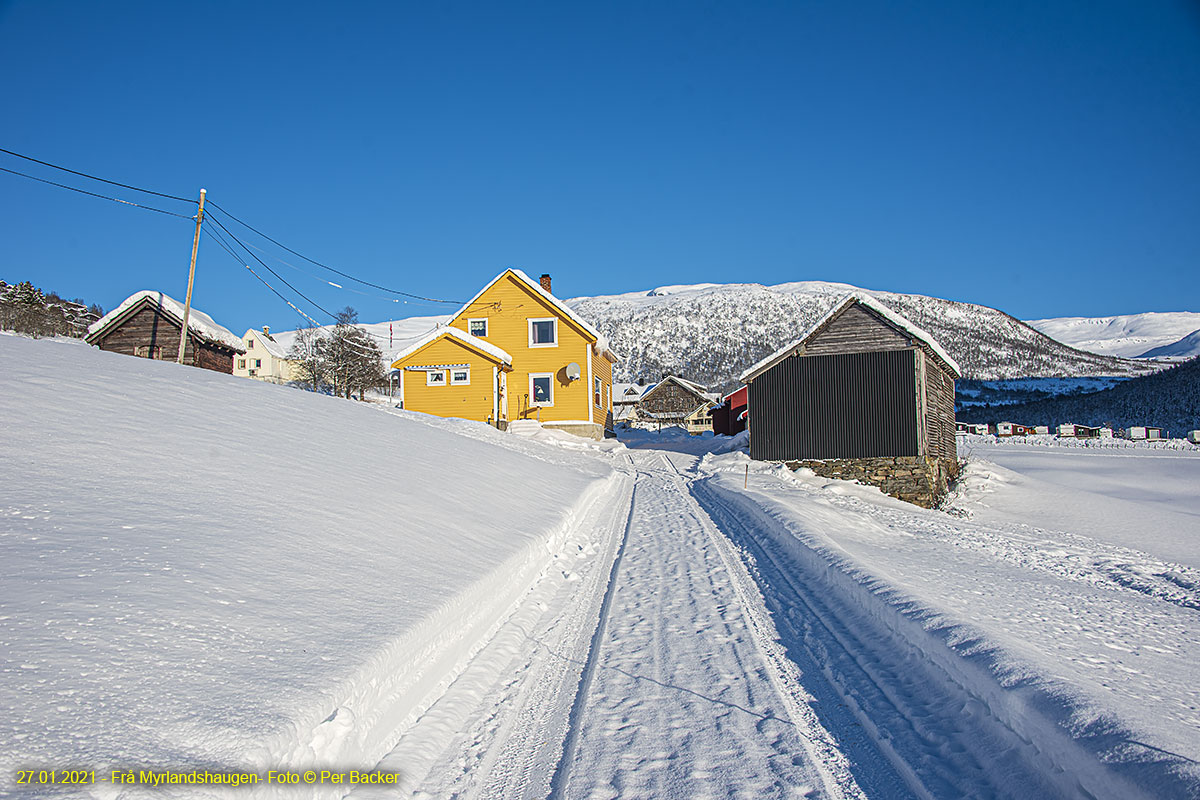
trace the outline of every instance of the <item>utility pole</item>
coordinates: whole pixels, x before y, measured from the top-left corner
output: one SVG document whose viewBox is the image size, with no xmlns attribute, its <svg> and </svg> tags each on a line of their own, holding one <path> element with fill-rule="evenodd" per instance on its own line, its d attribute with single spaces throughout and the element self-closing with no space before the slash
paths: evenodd
<svg viewBox="0 0 1200 800">
<path fill-rule="evenodd" d="M 198 213 L 196 217 L 196 225 L 189 274 L 177 361 L 179 365 L 183 363 L 188 332 L 190 309 L 194 280 L 195 268 L 202 223 L 204 216 L 204 207 L 206 195 L 206 190 L 202 188 L 200 193 Z"/>
</svg>

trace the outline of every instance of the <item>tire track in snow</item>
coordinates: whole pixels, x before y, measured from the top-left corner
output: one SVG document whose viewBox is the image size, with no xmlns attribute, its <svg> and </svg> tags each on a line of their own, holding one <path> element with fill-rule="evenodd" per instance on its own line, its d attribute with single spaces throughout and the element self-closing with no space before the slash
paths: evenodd
<svg viewBox="0 0 1200 800">
<path fill-rule="evenodd" d="M 828 797 L 864 797 L 836 743 L 820 722 L 810 705 L 814 699 L 804 687 L 799 669 L 779 643 L 779 636 L 765 606 L 765 602 L 741 560 L 733 551 L 732 544 L 697 503 L 704 529 L 731 578 L 732 587 L 742 607 L 753 642 L 765 665 L 773 688 L 785 707 L 812 762 L 819 769 Z M 688 479 L 664 453 L 661 458 L 682 480 Z"/>
<path fill-rule="evenodd" d="M 601 607 L 598 621 L 589 646 L 588 656 L 583 668 L 570 713 L 567 734 L 564 741 L 563 750 L 551 779 L 549 797 L 557 799 L 564 796 L 570 767 L 574 760 L 579 738 L 585 706 L 592 684 L 604 637 L 621 566 L 633 521 L 633 513 L 636 503 L 638 486 L 635 482 L 630 496 L 628 513 L 619 548 L 613 563 Z"/>
<path fill-rule="evenodd" d="M 844 759 L 811 712 L 806 716 L 792 705 L 799 683 L 788 686 L 774 676 L 788 661 L 771 657 L 763 622 L 766 613 L 754 609 L 754 598 L 744 590 L 750 578 L 738 576 L 740 565 L 725 558 L 713 536 L 720 535 L 687 489 L 685 479 L 671 463 L 656 454 L 641 458 L 638 499 L 633 512 L 627 553 L 610 615 L 610 635 L 599 645 L 596 678 L 587 696 L 576 698 L 585 710 L 576 757 L 568 765 L 568 780 L 557 783 L 559 797 L 659 797 L 784 796 L 863 797 Z"/>
<path fill-rule="evenodd" d="M 751 502 L 732 504 L 733 492 L 694 482 L 693 492 L 726 533 L 754 558 L 759 579 L 794 659 L 817 666 L 827 676 L 828 689 L 838 695 L 917 796 L 937 798 L 978 797 L 1137 797 L 1143 794 L 1122 782 L 1064 772 L 1059 762 L 1076 763 L 1069 744 L 1056 744 L 1052 733 L 1039 732 L 1036 719 L 1024 718 L 1025 732 L 1014 730 L 991 705 L 1020 699 L 983 695 L 953 670 L 957 661 L 947 667 L 922 647 L 920 630 L 910 631 L 903 620 L 891 620 L 869 585 L 853 584 L 854 579 L 785 530 L 773 531 L 774 522 Z M 849 727 L 835 717 L 822 719 L 835 733 Z"/>
</svg>

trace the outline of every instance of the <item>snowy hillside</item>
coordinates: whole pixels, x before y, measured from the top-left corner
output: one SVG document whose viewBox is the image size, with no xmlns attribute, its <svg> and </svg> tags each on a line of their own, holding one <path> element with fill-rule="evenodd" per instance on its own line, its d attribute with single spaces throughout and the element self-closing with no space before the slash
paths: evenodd
<svg viewBox="0 0 1200 800">
<path fill-rule="evenodd" d="M 818 282 L 796 282 L 767 287 L 757 284 L 671 286 L 643 292 L 606 296 L 573 298 L 568 305 L 598 327 L 609 339 L 623 360 L 616 368 L 619 381 L 656 380 L 667 374 L 679 374 L 715 388 L 729 389 L 740 371 L 801 334 L 849 291 L 864 291 L 845 284 Z M 868 291 L 873 296 L 930 332 L 963 367 L 966 378 L 987 379 L 1137 374 L 1155 367 L 1078 351 L 1050 339 L 1011 316 L 988 307 L 921 296 Z"/>
<path fill-rule="evenodd" d="M 1108 424 L 1120 428 L 1149 425 L 1162 428 L 1180 439 L 1189 431 L 1200 429 L 1200 358 L 1193 359 L 1155 374 L 1132 378 L 1105 389 L 1081 394 L 1071 394 L 1016 404 L 977 404 L 961 407 L 957 414 L 958 421 L 989 424 L 1006 420 L 1028 425 L 1054 425 L 1070 422 L 1094 426 Z"/>
<path fill-rule="evenodd" d="M 1076 348 L 1098 354 L 1131 358 L 1171 356 L 1188 357 L 1200 354 L 1200 342 L 1194 334 L 1200 331 L 1200 312 L 1149 312 L 1138 314 L 1091 318 L 1083 317 L 1052 318 L 1028 321 L 1029 325 L 1055 339 Z M 1177 345 L 1184 339 L 1192 335 L 1190 346 Z M 1171 347 L 1170 352 L 1156 350 Z"/>
<path fill-rule="evenodd" d="M 482 425 L 432 420 L 199 369 L 98 351 L 75 340 L 37 340 L 0 333 L 0 708 L 0 797 L 14 790 L 17 768 L 30 766 L 169 767 L 264 770 L 314 764 L 369 768 L 393 745 L 397 731 L 452 679 L 482 637 L 578 534 L 578 509 L 608 485 L 611 468 L 578 456 L 557 459 L 543 447 L 495 444 L 503 435 Z"/>
</svg>

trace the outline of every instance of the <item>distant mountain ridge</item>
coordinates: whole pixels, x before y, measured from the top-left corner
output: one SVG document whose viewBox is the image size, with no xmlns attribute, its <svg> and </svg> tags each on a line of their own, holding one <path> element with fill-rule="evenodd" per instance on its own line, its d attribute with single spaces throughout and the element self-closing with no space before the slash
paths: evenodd
<svg viewBox="0 0 1200 800">
<path fill-rule="evenodd" d="M 1150 358 L 1170 356 L 1183 358 L 1200 355 L 1200 312 L 1145 312 L 1147 313 L 1101 317 L 1064 317 L 1026 321 L 1030 326 L 1055 339 L 1078 349 L 1103 355 Z"/>
<path fill-rule="evenodd" d="M 622 360 L 614 376 L 620 381 L 655 380 L 674 373 L 724 391 L 734 386 L 738 372 L 798 337 L 848 292 L 863 292 L 874 297 L 929 332 L 962 366 L 966 378 L 992 380 L 1025 377 L 1060 377 L 1143 374 L 1161 369 L 1161 365 L 1085 352 L 1058 342 L 1006 313 L 984 306 L 918 295 L 866 290 L 843 283 L 812 281 L 766 286 L 759 284 L 704 284 L 660 287 L 649 291 L 605 296 L 573 298 L 566 303 L 606 335 Z"/>
</svg>

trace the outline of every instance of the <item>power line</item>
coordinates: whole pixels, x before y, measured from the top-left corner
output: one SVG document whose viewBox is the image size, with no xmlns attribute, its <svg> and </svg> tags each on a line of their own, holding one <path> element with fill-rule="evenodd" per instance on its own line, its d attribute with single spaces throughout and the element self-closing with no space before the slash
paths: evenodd
<svg viewBox="0 0 1200 800">
<path fill-rule="evenodd" d="M 383 286 L 363 280 L 340 270 L 312 259 L 290 248 L 255 228 L 232 214 L 214 202 L 210 201 L 209 205 L 213 206 L 234 221 L 290 253 L 311 263 L 355 282 L 391 293 L 427 302 L 458 305 L 462 305 L 461 301 L 439 299 L 427 297 Z"/>
<path fill-rule="evenodd" d="M 117 198 L 99 194 L 68 185 L 55 182 L 4 167 L 0 167 L 0 171 L 28 178 L 43 183 L 77 192 L 94 197 L 161 213 L 189 220 L 195 220 L 195 215 L 190 216 Z"/>
<path fill-rule="evenodd" d="M 226 235 L 264 268 L 273 275 L 285 285 L 311 305 L 324 313 L 332 319 L 336 320 L 337 316 L 306 296 L 283 278 L 261 259 L 253 253 L 216 218 L 210 216 L 213 222 L 222 229 Z"/>
<path fill-rule="evenodd" d="M 246 267 L 251 273 L 257 279 L 306 320 L 319 327 L 323 328 L 329 326 L 323 326 L 293 304 L 247 265 L 245 265 L 244 261 L 216 230 L 209 228 L 204 230 L 205 235 L 209 236 L 236 261 Z M 412 336 L 388 337 L 373 332 L 363 327 L 358 327 L 359 331 L 365 335 L 381 341 L 386 338 L 390 341 L 412 341 L 421 338 L 441 326 L 436 323 L 431 329 Z M 242 242 L 243 247 L 247 246 Z"/>
<path fill-rule="evenodd" d="M 112 185 L 156 196 L 188 203 L 197 202 L 192 199 L 179 197 L 109 180 L 74 170 L 14 152 L 0 147 L 1 152 L 29 161 L 76 175 Z"/>
</svg>

